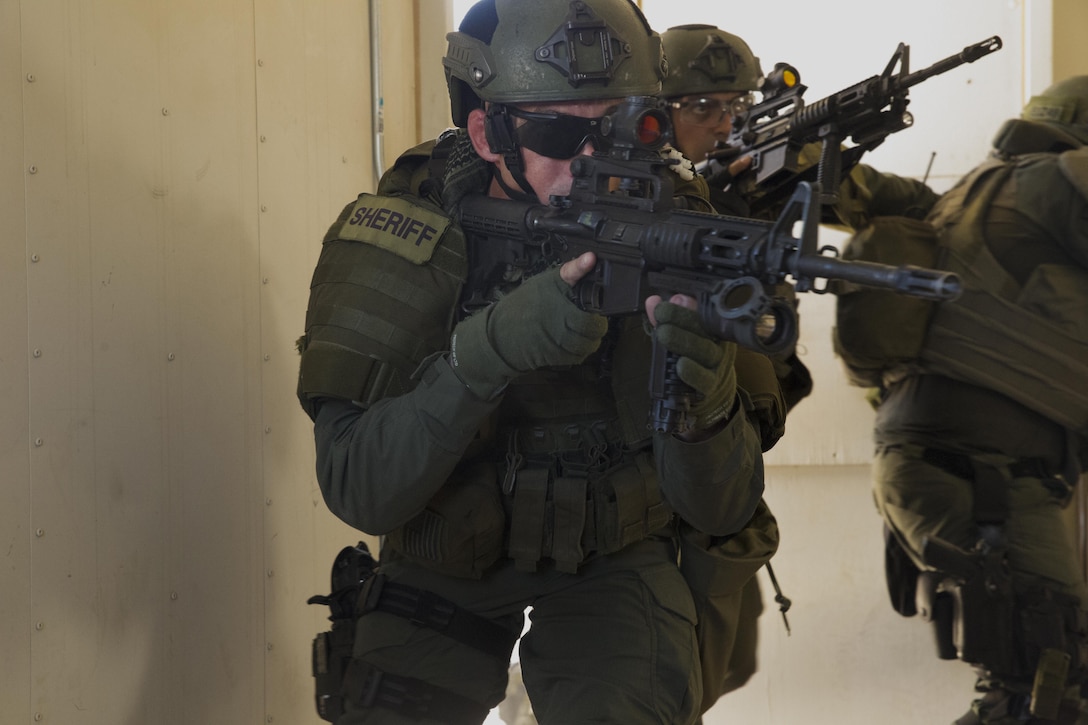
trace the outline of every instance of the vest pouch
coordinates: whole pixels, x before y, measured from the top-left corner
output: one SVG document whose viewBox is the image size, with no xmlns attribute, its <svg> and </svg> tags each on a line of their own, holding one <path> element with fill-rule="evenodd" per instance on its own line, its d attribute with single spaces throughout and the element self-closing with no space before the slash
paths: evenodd
<svg viewBox="0 0 1088 725">
<path fill-rule="evenodd" d="M 480 461 L 459 470 L 448 480 L 420 514 L 388 535 L 385 543 L 409 560 L 421 566 L 453 576 L 478 579 L 502 554 L 505 521 L 495 465 Z"/>
<path fill-rule="evenodd" d="M 612 553 L 644 539 L 655 531 L 666 525 L 672 519 L 672 512 L 661 496 L 655 471 L 648 452 L 638 453 L 634 460 L 615 467 L 603 474 L 593 485 L 597 553 L 605 554 Z"/>
<path fill-rule="evenodd" d="M 748 524 L 737 534 L 720 541 L 682 522 L 680 529 L 680 547 L 681 571 L 697 601 L 704 600 L 709 601 L 734 594 L 765 564 L 769 561 L 777 550 L 779 542 L 779 532 L 776 519 L 762 499 Z"/>
<path fill-rule="evenodd" d="M 862 387 L 880 387 L 885 369 L 917 360 L 934 308 L 935 302 L 885 290 L 866 287 L 850 283 L 837 283 L 831 287 L 837 297 L 835 325 L 832 332 L 834 350 L 842 360 L 850 383 Z M 864 261 L 897 266 L 906 264 L 930 268 L 937 267 L 939 242 L 936 230 L 929 222 L 904 217 L 874 217 L 872 224 L 850 238 L 843 251 L 843 260 Z"/>
</svg>

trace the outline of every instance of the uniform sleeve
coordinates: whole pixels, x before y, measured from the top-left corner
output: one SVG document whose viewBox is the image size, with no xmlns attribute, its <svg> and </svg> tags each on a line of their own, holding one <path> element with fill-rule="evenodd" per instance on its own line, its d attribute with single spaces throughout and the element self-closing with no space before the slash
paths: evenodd
<svg viewBox="0 0 1088 725">
<path fill-rule="evenodd" d="M 1026 157 L 1017 166 L 1007 192 L 1001 192 L 989 211 L 988 223 L 995 224 L 999 215 L 1003 224 L 1016 230 L 1020 238 L 995 253 L 1008 269 L 1030 270 L 1044 263 L 1069 267 L 1082 273 L 1088 271 L 1088 149 L 1059 155 L 1039 154 Z M 1083 162 L 1070 166 L 1068 156 L 1075 159 L 1079 155 Z M 1056 254 L 1052 247 L 1057 247 L 1061 252 Z M 994 251 L 994 242 L 990 241 L 990 248 Z"/>
<path fill-rule="evenodd" d="M 1064 153 L 1059 157 L 1058 168 L 1071 190 L 1071 198 L 1066 210 L 1067 229 L 1060 234 L 1060 242 L 1065 250 L 1083 270 L 1088 270 L 1088 146 Z"/>
<path fill-rule="evenodd" d="M 914 179 L 881 172 L 865 164 L 857 164 L 843 181 L 839 190 L 839 201 L 833 210 L 839 221 L 849 229 L 859 230 L 868 225 L 871 219 L 882 216 L 904 216 L 921 220 L 940 196 L 922 182 Z"/>
<path fill-rule="evenodd" d="M 361 195 L 345 208 L 324 239 L 311 284 L 304 337 L 300 342 L 299 400 L 314 422 L 317 480 L 329 510 L 350 525 L 372 535 L 386 534 L 419 513 L 452 473 L 477 432 L 497 403 L 478 400 L 455 375 L 445 359 L 453 316 L 465 273 L 466 257 L 462 234 L 435 204 L 410 195 Z M 412 164 L 399 161 L 392 176 L 411 174 Z"/>
<path fill-rule="evenodd" d="M 723 428 L 710 438 L 699 442 L 688 443 L 672 435 L 656 434 L 654 443 L 655 454 L 662 493 L 665 499 L 680 516 L 696 529 L 715 536 L 723 536 L 739 532 L 751 518 L 764 491 L 764 469 L 759 437 L 755 429 L 742 412 L 737 412 Z"/>
<path fill-rule="evenodd" d="M 438 357 L 424 371 L 421 382 L 410 393 L 381 400 L 366 410 L 347 400 L 325 398 L 318 404 L 314 430 L 317 455 L 317 479 L 325 501 L 332 512 L 348 524 L 372 535 L 382 535 L 400 526 L 422 510 L 455 469 L 482 424 L 498 405 L 498 399 L 486 402 L 475 397 L 457 377 L 444 357 Z"/>
</svg>

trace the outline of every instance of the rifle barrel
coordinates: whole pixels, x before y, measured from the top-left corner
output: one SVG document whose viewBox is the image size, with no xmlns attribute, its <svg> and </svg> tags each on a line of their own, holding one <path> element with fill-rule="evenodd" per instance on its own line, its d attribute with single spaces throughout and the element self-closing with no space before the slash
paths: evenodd
<svg viewBox="0 0 1088 725">
<path fill-rule="evenodd" d="M 961 294 L 962 286 L 960 278 L 955 273 L 909 265 L 894 266 L 856 260 L 846 261 L 833 256 L 819 255 L 801 255 L 796 258 L 797 276 L 841 280 L 861 285 L 892 290 L 898 293 L 937 301 L 954 300 Z"/>
<path fill-rule="evenodd" d="M 971 63 L 985 56 L 998 50 L 1003 46 L 1000 36 L 993 36 L 987 39 L 966 47 L 961 52 L 939 61 L 928 67 L 914 73 L 909 74 L 901 81 L 900 88 L 908 88 L 929 78 L 946 72 L 965 63 Z"/>
</svg>

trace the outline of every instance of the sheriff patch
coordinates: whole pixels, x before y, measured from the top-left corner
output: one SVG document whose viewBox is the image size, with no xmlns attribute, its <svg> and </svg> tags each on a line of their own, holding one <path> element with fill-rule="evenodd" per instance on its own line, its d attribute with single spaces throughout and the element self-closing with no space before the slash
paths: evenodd
<svg viewBox="0 0 1088 725">
<path fill-rule="evenodd" d="M 439 241 L 450 224 L 450 220 L 445 216 L 412 203 L 407 199 L 361 194 L 338 234 L 338 238 L 373 244 L 417 264 L 422 264 L 429 261 Z"/>
</svg>

